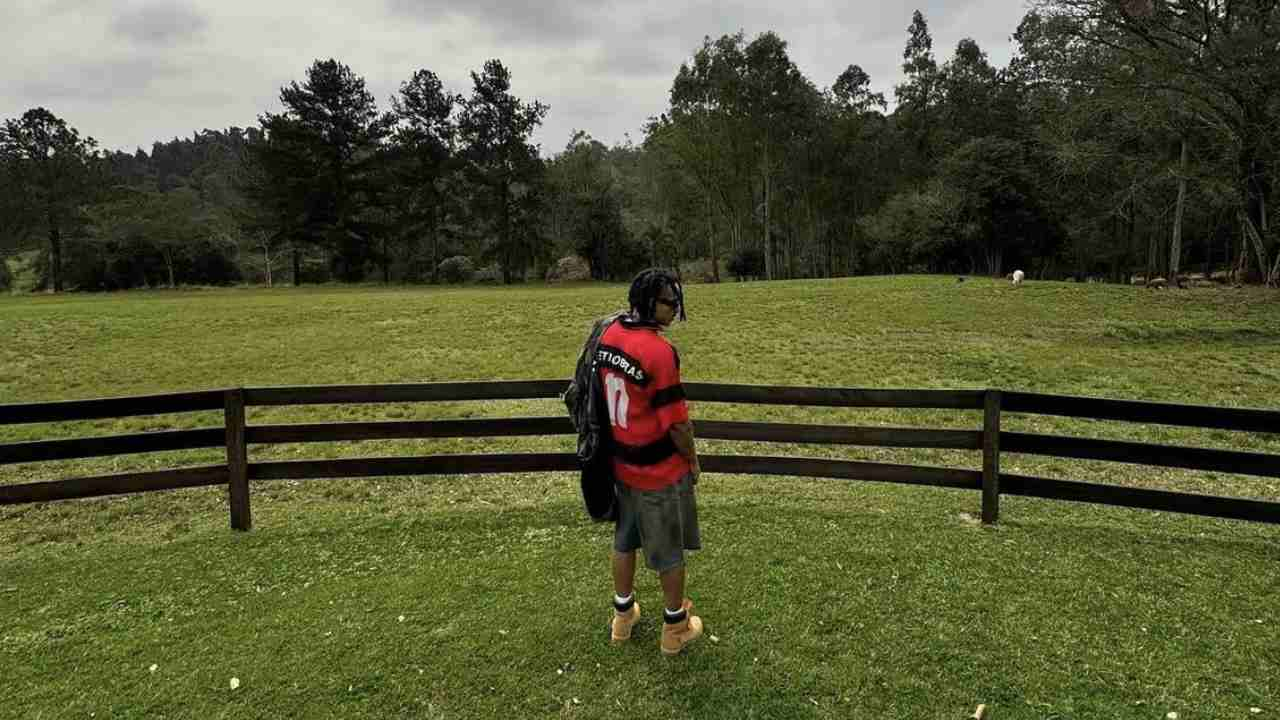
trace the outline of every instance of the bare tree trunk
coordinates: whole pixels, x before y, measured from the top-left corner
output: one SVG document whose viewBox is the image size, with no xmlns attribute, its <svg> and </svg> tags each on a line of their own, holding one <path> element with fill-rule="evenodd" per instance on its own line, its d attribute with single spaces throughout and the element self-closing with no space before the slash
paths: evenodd
<svg viewBox="0 0 1280 720">
<path fill-rule="evenodd" d="M 1206 280 L 1212 279 L 1213 271 L 1213 260 L 1214 244 L 1212 234 L 1205 241 L 1205 257 L 1203 269 L 1203 275 Z M 1214 234 L 1217 233 L 1215 228 Z"/>
<path fill-rule="evenodd" d="M 439 231 L 438 226 L 439 222 L 438 211 L 438 207 L 433 205 L 430 211 L 429 222 L 429 227 L 431 251 L 431 280 L 432 284 L 438 284 L 439 280 L 438 275 L 438 241 Z"/>
<path fill-rule="evenodd" d="M 1235 265 L 1235 269 L 1233 273 L 1233 282 L 1237 284 L 1243 284 L 1247 278 L 1248 264 L 1248 249 L 1249 243 L 1247 237 L 1242 230 L 1239 251 L 1236 258 Z"/>
<path fill-rule="evenodd" d="M 1179 165 L 1179 177 L 1177 198 L 1168 263 L 1168 282 L 1170 286 L 1178 286 L 1178 278 L 1182 248 L 1182 224 L 1184 212 L 1187 181 L 1188 145 L 1186 137 L 1182 137 Z"/>
<path fill-rule="evenodd" d="M 1133 262 L 1136 258 L 1136 254 L 1134 246 L 1134 242 L 1136 226 L 1136 205 L 1132 196 L 1130 196 L 1127 229 L 1126 254 L 1126 264 L 1130 267 L 1126 267 L 1126 274 L 1127 282 L 1131 282 L 1132 278 L 1130 272 Z"/>
<path fill-rule="evenodd" d="M 382 253 L 381 262 L 383 273 L 383 281 L 384 285 L 388 285 L 390 282 L 390 262 L 388 242 L 385 236 L 382 239 Z"/>
<path fill-rule="evenodd" d="M 1120 266 L 1122 255 L 1121 253 L 1112 251 L 1111 262 L 1108 274 L 1108 281 L 1114 283 L 1118 283 L 1120 275 Z M 1111 217 L 1110 228 L 1110 236 L 1113 242 L 1118 246 L 1119 234 L 1119 221 L 1118 217 L 1114 213 Z"/>
<path fill-rule="evenodd" d="M 715 234 L 712 222 L 711 197 L 709 193 L 706 196 L 709 251 L 711 257 L 713 281 L 718 284 L 720 280 L 718 268 L 718 257 Z"/>
<path fill-rule="evenodd" d="M 828 279 L 836 276 L 836 263 L 834 238 L 831 232 L 830 226 L 824 228 L 825 232 L 814 229 L 815 238 L 821 237 L 824 244 L 825 256 L 825 272 Z"/>
<path fill-rule="evenodd" d="M 1257 259 L 1262 282 L 1269 286 L 1273 286 L 1280 282 L 1280 278 L 1277 278 L 1277 272 L 1280 272 L 1280 253 L 1278 253 L 1278 261 L 1274 267 L 1268 269 L 1267 253 L 1262 237 L 1246 212 L 1241 212 L 1241 222 L 1246 244 L 1252 241 Z"/>
<path fill-rule="evenodd" d="M 1265 194 L 1259 194 L 1258 201 L 1260 220 L 1260 231 L 1265 235 L 1269 230 L 1269 224 L 1268 213 Z"/>
<path fill-rule="evenodd" d="M 58 293 L 63 291 L 62 260 L 62 248 L 60 228 L 56 220 L 51 213 L 49 217 L 50 229 L 50 260 L 53 285 L 53 292 Z"/>
<path fill-rule="evenodd" d="M 1255 227 L 1247 212 L 1241 214 L 1242 233 L 1244 237 L 1244 250 L 1246 253 L 1250 244 L 1253 246 L 1258 264 L 1259 274 L 1262 275 L 1267 271 L 1267 265 L 1264 250 L 1258 239 Z"/>
<path fill-rule="evenodd" d="M 500 237 L 502 245 L 500 255 L 503 259 L 502 266 L 503 284 L 508 285 L 512 283 L 511 269 L 512 259 L 510 241 L 510 209 L 509 186 L 505 178 L 501 187 L 501 197 L 502 207 Z"/>
<path fill-rule="evenodd" d="M 272 268 L 272 260 L 268 243 L 265 239 L 263 242 L 264 260 L 264 266 L 267 284 L 269 288 L 273 287 Z"/>
<path fill-rule="evenodd" d="M 1265 200 L 1268 189 L 1264 171 L 1263 152 L 1255 141 L 1248 141 L 1241 150 L 1240 167 L 1244 207 L 1255 229 L 1266 232 L 1269 226 L 1266 209 Z M 1260 269 L 1265 272 L 1265 268 Z"/>
<path fill-rule="evenodd" d="M 766 270 L 766 280 L 773 280 L 775 276 L 775 266 L 773 254 L 773 243 L 770 222 L 770 181 L 768 148 L 766 143 L 764 158 L 763 190 L 764 210 L 764 242 Z"/>
<path fill-rule="evenodd" d="M 1157 236 L 1154 232 L 1149 235 L 1145 276 L 1145 284 L 1149 286 L 1154 278 L 1154 274 L 1157 266 L 1157 244 L 1156 240 Z"/>
<path fill-rule="evenodd" d="M 166 248 L 162 254 L 165 261 L 168 277 L 168 286 L 171 290 L 176 288 L 173 261 L 173 254 L 171 248 Z"/>
<path fill-rule="evenodd" d="M 783 217 L 779 219 L 779 224 L 785 231 L 781 241 L 781 246 L 778 250 L 781 256 L 780 264 L 775 265 L 776 279 L 789 279 L 794 277 L 794 225 L 792 208 L 787 207 Z M 775 240 L 775 245 L 779 241 Z"/>
<path fill-rule="evenodd" d="M 1266 199 L 1266 192 L 1261 192 L 1258 199 L 1261 237 L 1259 239 L 1259 245 L 1262 246 L 1263 241 L 1269 234 L 1269 223 Z M 1280 284 L 1280 247 L 1276 248 L 1277 255 L 1274 264 L 1267 277 L 1267 285 L 1274 287 Z"/>
<path fill-rule="evenodd" d="M 299 287 L 301 284 L 301 261 L 299 248 L 295 245 L 292 250 L 293 280 L 294 287 Z"/>
<path fill-rule="evenodd" d="M 800 243 L 795 240 L 800 236 L 800 228 L 796 228 L 796 223 L 787 223 L 791 225 L 791 234 L 787 238 L 787 280 L 796 277 L 796 259 L 800 254 Z"/>
<path fill-rule="evenodd" d="M 836 271 L 835 240 L 832 234 L 828 232 L 825 239 L 827 260 L 827 278 L 836 277 Z"/>
<path fill-rule="evenodd" d="M 995 247 L 989 247 L 985 253 L 985 262 L 987 266 L 987 271 L 990 276 L 997 278 L 1001 276 L 1002 255 L 1002 251 Z"/>
</svg>

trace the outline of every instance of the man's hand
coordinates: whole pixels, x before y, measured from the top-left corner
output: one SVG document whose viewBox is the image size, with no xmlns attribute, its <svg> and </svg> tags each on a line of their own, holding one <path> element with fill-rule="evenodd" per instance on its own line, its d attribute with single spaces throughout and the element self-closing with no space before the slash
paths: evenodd
<svg viewBox="0 0 1280 720">
<path fill-rule="evenodd" d="M 693 427 L 691 422 L 685 422 L 671 425 L 670 436 L 678 452 L 690 463 L 691 471 L 695 485 L 701 472 L 699 461 L 694 444 Z"/>
</svg>

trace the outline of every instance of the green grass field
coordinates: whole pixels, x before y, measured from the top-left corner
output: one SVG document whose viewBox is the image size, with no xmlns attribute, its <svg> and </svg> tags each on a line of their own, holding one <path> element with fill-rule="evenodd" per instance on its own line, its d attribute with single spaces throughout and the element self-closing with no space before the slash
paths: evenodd
<svg viewBox="0 0 1280 720">
<path fill-rule="evenodd" d="M 978 493 L 847 481 L 707 475 L 699 486 L 705 549 L 690 561 L 690 592 L 712 636 L 674 660 L 658 654 L 658 582 L 642 570 L 637 589 L 646 618 L 623 649 L 607 645 L 609 528 L 586 520 L 573 477 L 561 474 L 270 482 L 253 487 L 254 531 L 230 532 L 224 491 L 213 488 L 0 508 L 0 718 L 787 717 L 964 718 L 981 702 L 998 718 L 1280 718 L 1280 527 L 1006 496 L 998 529 L 977 527 Z M 900 277 L 690 286 L 688 323 L 672 328 L 687 381 L 864 387 L 1004 389 L 1248 407 L 1280 407 L 1280 294 L 1259 289 L 1158 292 L 1113 286 Z M 0 298 L 0 403 L 245 386 L 567 378 L 591 319 L 620 305 L 625 286 L 586 285 L 556 288 L 314 288 Z M 1001 469 L 1013 473 L 1280 500 L 1280 482 L 1243 476 L 1005 454 Z M 559 414 L 564 408 L 549 401 L 250 408 L 249 423 Z M 1009 415 L 1004 429 L 1280 453 L 1280 436 Z M 978 428 L 978 412 L 762 407 L 698 403 L 694 418 Z M 251 449 L 251 459 L 570 449 L 562 437 L 290 445 Z M 815 456 L 975 468 L 982 462 L 975 452 L 703 442 L 703 452 Z M 219 451 L 187 451 L 80 461 L 0 466 L 0 484 L 222 461 Z M 0 442 L 221 425 L 221 412 L 0 427 Z"/>
</svg>

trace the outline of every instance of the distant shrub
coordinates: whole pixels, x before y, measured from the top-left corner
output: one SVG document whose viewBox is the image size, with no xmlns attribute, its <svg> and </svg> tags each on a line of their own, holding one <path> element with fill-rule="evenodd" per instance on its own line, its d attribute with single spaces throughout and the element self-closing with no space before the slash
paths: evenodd
<svg viewBox="0 0 1280 720">
<path fill-rule="evenodd" d="M 546 278 L 547 282 L 559 282 L 591 280 L 591 269 L 587 260 L 577 255 L 570 255 L 561 258 L 547 271 Z"/>
<path fill-rule="evenodd" d="M 8 262 L 4 258 L 0 258 L 0 291 L 8 291 L 12 288 L 13 282 L 13 278 L 8 266 Z"/>
<path fill-rule="evenodd" d="M 330 282 L 334 279 L 331 273 L 330 264 L 321 257 L 311 253 L 303 253 L 300 258 L 299 269 L 299 277 L 294 280 L 306 284 L 318 284 Z M 290 269 L 292 264 L 290 260 Z"/>
<path fill-rule="evenodd" d="M 444 259 L 439 266 L 439 274 L 441 282 L 452 283 L 460 283 L 469 282 L 475 274 L 474 264 L 468 256 L 458 255 Z"/>
<path fill-rule="evenodd" d="M 188 284 L 226 286 L 241 281 L 243 277 L 240 269 L 235 263 L 222 249 L 211 243 L 201 243 L 178 271 L 180 276 L 179 281 Z"/>
<path fill-rule="evenodd" d="M 75 242 L 63 244 L 62 273 L 64 289 L 93 292 L 168 287 L 170 280 L 169 267 L 160 251 L 146 243 Z M 199 286 L 228 285 L 243 280 L 240 268 L 222 248 L 212 242 L 197 242 L 186 248 L 173 259 L 172 281 L 178 286 Z M 39 253 L 33 268 L 38 289 L 52 288 L 52 270 L 47 253 Z"/>
<path fill-rule="evenodd" d="M 764 253 L 756 248 L 740 248 L 730 257 L 727 267 L 730 274 L 740 281 L 750 278 L 757 278 L 764 275 L 765 267 Z"/>
<path fill-rule="evenodd" d="M 475 271 L 472 277 L 473 281 L 479 283 L 500 284 L 504 281 L 500 265 L 495 262 L 485 266 Z"/>
<path fill-rule="evenodd" d="M 610 249 L 610 254 L 607 278 L 613 280 L 626 281 L 630 280 L 640 271 L 652 265 L 649 251 L 645 244 L 630 237 L 626 237 L 613 245 Z"/>
<path fill-rule="evenodd" d="M 703 258 L 682 262 L 679 267 L 679 274 L 682 283 L 710 283 L 715 282 L 714 270 L 710 259 Z"/>
</svg>

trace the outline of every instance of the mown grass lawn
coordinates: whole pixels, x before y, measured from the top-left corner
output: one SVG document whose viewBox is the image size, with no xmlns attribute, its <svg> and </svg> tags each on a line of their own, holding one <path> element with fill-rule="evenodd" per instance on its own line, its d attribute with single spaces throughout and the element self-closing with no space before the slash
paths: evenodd
<svg viewBox="0 0 1280 720">
<path fill-rule="evenodd" d="M 1005 498 L 998 530 L 976 527 L 977 493 L 842 481 L 712 475 L 699 484 L 705 549 L 691 561 L 690 590 L 712 638 L 672 661 L 658 655 L 657 580 L 641 572 L 638 596 L 647 617 L 627 648 L 607 645 L 609 528 L 587 522 L 567 474 L 276 482 L 254 485 L 252 533 L 230 532 L 224 492 L 210 489 L 0 508 L 0 717 L 429 717 L 796 717 L 960 718 L 985 702 L 997 718 L 1280 718 L 1280 527 L 1021 498 Z M 1280 295 L 1262 290 L 1149 291 L 1119 286 L 1030 283 L 1019 289 L 982 279 L 899 277 L 689 287 L 690 322 L 673 328 L 686 380 L 861 387 L 999 388 L 1230 406 L 1280 407 Z M 0 403 L 237 386 L 567 377 L 590 320 L 620 304 L 622 285 L 553 288 L 239 290 L 0 299 Z M 1005 455 L 1006 472 L 1279 500 L 1280 483 L 1244 476 Z M 553 414 L 563 411 L 552 401 L 250 409 L 250 423 Z M 1004 428 L 1280 453 L 1280 436 L 1006 415 Z M 809 409 L 700 403 L 694 417 L 977 428 L 977 412 Z M 490 440 L 393 441 L 253 448 L 252 459 L 569 449 L 568 437 Z M 0 484 L 218 461 L 218 452 L 193 451 L 84 461 L 0 466 Z M 706 442 L 703 451 L 822 456 L 978 468 L 978 453 Z M 220 412 L 189 415 L 0 427 L 0 442 L 221 424 Z"/>
</svg>

